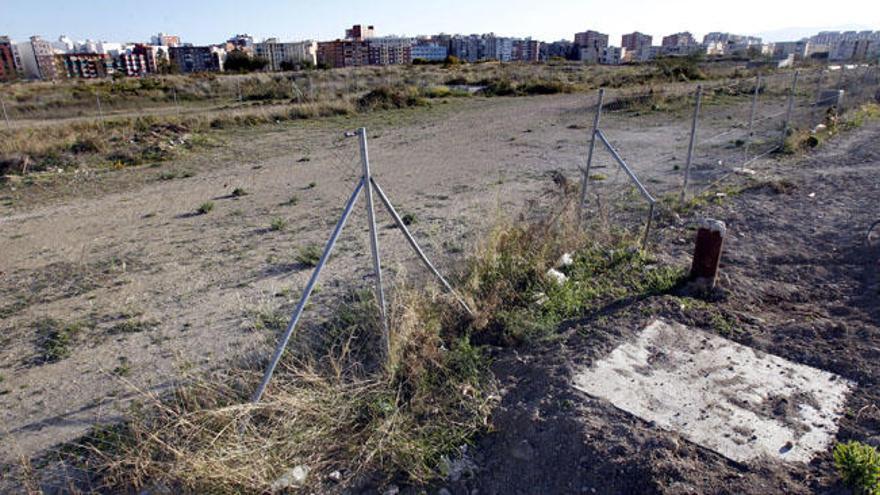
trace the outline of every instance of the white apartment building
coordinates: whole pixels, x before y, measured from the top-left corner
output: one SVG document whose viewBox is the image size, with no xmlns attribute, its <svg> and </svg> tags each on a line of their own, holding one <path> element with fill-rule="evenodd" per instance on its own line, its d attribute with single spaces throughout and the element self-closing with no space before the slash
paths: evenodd
<svg viewBox="0 0 880 495">
<path fill-rule="evenodd" d="M 608 46 L 603 48 L 599 61 L 600 64 L 607 65 L 619 65 L 625 61 L 627 50 L 623 47 Z"/>
<path fill-rule="evenodd" d="M 282 70 L 282 63 L 297 64 L 306 64 L 317 65 L 317 42 L 312 40 L 297 42 L 280 42 L 275 38 L 270 38 L 261 43 L 255 43 L 253 46 L 255 56 L 263 58 L 268 61 L 268 69 L 274 71 Z"/>
</svg>

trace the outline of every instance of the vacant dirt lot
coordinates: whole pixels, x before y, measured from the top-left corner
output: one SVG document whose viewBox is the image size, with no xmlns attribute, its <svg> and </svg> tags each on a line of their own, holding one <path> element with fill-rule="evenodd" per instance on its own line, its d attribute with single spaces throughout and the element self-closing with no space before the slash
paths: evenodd
<svg viewBox="0 0 880 495">
<path fill-rule="evenodd" d="M 92 424 L 114 420 L 130 398 L 162 390 L 184 372 L 222 364 L 225 358 L 264 348 L 273 335 L 263 327 L 265 313 L 291 310 L 311 270 L 296 257 L 304 247 L 323 244 L 355 183 L 360 167 L 356 141 L 341 134 L 364 124 L 369 130 L 372 171 L 399 209 L 414 216 L 414 229 L 425 249 L 445 270 L 455 272 L 455 255 L 472 246 L 497 218 L 514 212 L 548 187 L 547 173 L 558 169 L 574 181 L 585 160 L 594 96 L 560 95 L 528 98 L 460 99 L 423 108 L 377 113 L 368 117 L 327 119 L 215 134 L 213 148 L 160 166 L 99 174 L 83 173 L 27 186 L 3 185 L 0 212 L 0 416 L 3 462 L 12 464 L 80 435 Z M 876 256 L 857 247 L 857 232 L 872 213 L 879 169 L 876 126 L 846 138 L 806 165 L 773 169 L 796 183 L 795 193 L 777 195 L 765 190 L 752 190 L 719 207 L 718 216 L 732 224 L 724 315 L 734 315 L 735 339 L 797 361 L 839 372 L 861 383 L 874 383 L 869 363 L 878 349 L 869 339 L 876 330 Z M 498 416 L 499 432 L 481 443 L 478 475 L 455 489 L 478 488 L 488 493 L 579 490 L 606 492 L 703 489 L 724 485 L 734 491 L 801 491 L 831 485 L 827 457 L 814 467 L 745 469 L 641 424 L 597 401 L 576 395 L 567 384 L 568 359 L 594 360 L 645 319 L 635 310 L 599 321 L 594 317 L 573 326 L 565 343 L 529 356 L 501 355 L 496 368 L 508 391 Z M 606 134 L 657 196 L 678 190 L 687 145 L 689 108 L 680 110 L 608 113 L 603 120 Z M 363 206 L 359 206 L 330 264 L 312 308 L 319 309 L 343 287 L 363 282 L 370 269 Z M 704 108 L 703 131 L 708 136 L 737 127 L 748 113 L 747 96 Z M 383 228 L 379 240 L 392 274 L 418 271 L 397 230 Z M 853 414 L 841 436 L 869 434 L 877 411 L 859 412 L 878 392 L 864 386 L 854 399 Z M 663 255 L 685 264 L 689 236 L 683 223 L 654 239 Z M 527 468 L 509 462 L 508 443 L 526 439 L 538 452 Z M 705 323 L 666 299 L 645 303 L 648 310 Z M 706 158 L 696 164 L 708 180 L 727 169 Z M 726 136 L 701 150 L 707 158 L 733 146 Z M 596 173 L 613 174 L 607 154 L 597 152 Z M 761 115 L 777 114 L 785 103 L 778 98 L 762 104 Z M 810 314 L 816 324 L 806 329 L 801 314 Z M 214 207 L 206 214 L 196 212 L 207 201 Z"/>
</svg>

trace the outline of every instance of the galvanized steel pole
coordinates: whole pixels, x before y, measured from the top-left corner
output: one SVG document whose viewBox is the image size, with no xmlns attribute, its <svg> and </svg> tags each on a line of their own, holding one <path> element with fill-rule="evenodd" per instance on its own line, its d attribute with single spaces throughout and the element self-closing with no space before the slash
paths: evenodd
<svg viewBox="0 0 880 495">
<path fill-rule="evenodd" d="M 785 140 L 787 136 L 794 106 L 795 96 L 796 89 L 799 75 L 799 71 L 795 71 L 793 76 L 792 83 L 789 94 L 788 106 L 786 114 L 779 148 L 783 149 L 785 145 Z"/>
<path fill-rule="evenodd" d="M 824 69 L 821 69 L 817 77 L 816 86 L 816 91 L 815 100 L 811 114 L 811 125 L 815 126 L 819 124 L 817 120 L 817 114 L 821 103 L 823 103 L 821 100 L 822 84 L 824 77 L 825 72 Z"/>
<path fill-rule="evenodd" d="M 381 317 L 383 334 L 382 336 L 385 349 L 386 357 L 390 356 L 390 339 L 384 292 L 377 230 L 374 215 L 374 207 L 372 193 L 372 186 L 366 128 L 359 128 L 359 133 L 361 156 L 363 171 L 363 177 L 366 187 L 366 207 L 369 226 L 370 241 L 374 270 L 374 274 L 376 278 L 376 295 Z"/>
<path fill-rule="evenodd" d="M 373 177 L 370 177 L 371 183 L 376 192 L 410 245 L 417 255 L 425 265 L 435 276 L 447 291 L 453 295 L 464 309 L 472 316 L 473 312 L 463 299 L 450 285 L 434 266 L 422 250 L 399 215 L 387 196 Z"/>
<path fill-rule="evenodd" d="M 319 261 L 309 280 L 284 334 L 276 349 L 273 357 L 265 371 L 262 381 L 251 399 L 254 404 L 259 402 L 288 344 L 293 332 L 316 285 L 322 270 L 326 264 L 339 237 L 353 209 L 355 203 L 365 185 L 365 181 L 361 179 L 350 197 L 340 218 L 335 227 Z"/>
<path fill-rule="evenodd" d="M 695 98 L 694 114 L 693 115 L 691 132 L 688 149 L 687 159 L 684 174 L 683 184 L 680 196 L 680 202 L 683 203 L 685 201 L 689 182 L 690 171 L 692 163 L 695 146 L 698 127 L 698 119 L 701 106 L 702 92 L 703 90 L 702 85 L 698 85 Z"/>
<path fill-rule="evenodd" d="M 744 149 L 745 155 L 745 159 L 748 160 L 750 148 L 754 133 L 753 131 L 754 123 L 757 107 L 761 84 L 761 76 L 759 73 L 756 77 L 756 81 L 751 106 L 748 127 L 748 132 Z"/>
<path fill-rule="evenodd" d="M 5 103 L 2 97 L 0 97 L 0 107 L 2 107 L 3 115 L 6 123 L 7 129 L 11 130 L 11 125 L 5 105 Z"/>
<path fill-rule="evenodd" d="M 590 171 L 595 147 L 596 135 L 599 128 L 604 96 L 604 87 L 599 89 L 596 111 L 594 117 L 593 126 L 589 148 L 586 167 L 582 172 L 581 194 L 579 208 L 579 217 L 582 222 L 584 216 L 584 210 L 587 198 Z"/>
</svg>

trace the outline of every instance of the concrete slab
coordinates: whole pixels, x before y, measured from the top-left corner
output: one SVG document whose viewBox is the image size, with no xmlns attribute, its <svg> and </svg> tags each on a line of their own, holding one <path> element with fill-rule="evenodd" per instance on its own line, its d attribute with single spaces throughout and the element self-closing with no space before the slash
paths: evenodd
<svg viewBox="0 0 880 495">
<path fill-rule="evenodd" d="M 635 340 L 621 345 L 606 358 L 575 374 L 574 386 L 587 394 L 608 400 L 617 407 L 662 428 L 677 432 L 687 439 L 735 461 L 744 463 L 765 455 L 791 462 L 809 462 L 816 453 L 828 449 L 837 431 L 837 421 L 843 409 L 848 393 L 855 384 L 831 373 L 791 362 L 777 356 L 766 354 L 709 333 L 658 320 L 646 327 Z"/>
</svg>

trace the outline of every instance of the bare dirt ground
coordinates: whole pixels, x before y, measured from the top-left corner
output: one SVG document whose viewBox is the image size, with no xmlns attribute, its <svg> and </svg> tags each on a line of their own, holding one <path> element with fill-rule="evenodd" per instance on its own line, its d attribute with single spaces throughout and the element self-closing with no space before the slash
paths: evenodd
<svg viewBox="0 0 880 495">
<path fill-rule="evenodd" d="M 703 213 L 726 221 L 729 234 L 723 261 L 721 291 L 713 304 L 694 307 L 686 297 L 662 296 L 613 306 L 560 328 L 562 340 L 542 348 L 499 353 L 494 368 L 504 391 L 502 404 L 493 421 L 498 431 L 488 435 L 466 455 L 473 460 L 472 478 L 450 484 L 451 493 L 583 493 L 846 493 L 834 471 L 830 451 L 817 456 L 809 465 L 768 460 L 749 465 L 738 464 L 614 408 L 610 403 L 579 393 L 571 387 L 573 368 L 599 360 L 656 317 L 703 328 L 764 352 L 838 374 L 857 383 L 840 426 L 838 440 L 855 439 L 877 445 L 880 441 L 878 361 L 880 350 L 880 253 L 863 242 L 866 230 L 880 215 L 876 208 L 880 184 L 880 124 L 876 124 L 835 141 L 814 157 L 767 165 L 757 186 Z M 673 223 L 654 249 L 681 264 L 687 266 L 691 232 Z"/>
<path fill-rule="evenodd" d="M 0 424 L 1 462 L 12 464 L 81 435 L 91 424 L 116 420 L 129 399 L 146 392 L 160 392 L 185 370 L 208 368 L 265 345 L 272 335 L 254 325 L 265 308 L 291 310 L 310 271 L 295 259 L 299 248 L 324 242 L 358 176 L 357 142 L 340 134 L 361 125 L 368 126 L 373 172 L 399 209 L 415 216 L 414 230 L 428 253 L 453 272 L 455 255 L 474 244 L 496 218 L 514 211 L 546 188 L 548 171 L 559 170 L 573 178 L 584 161 L 593 96 L 560 95 L 523 98 L 469 99 L 364 117 L 326 119 L 218 134 L 215 147 L 162 166 L 67 177 L 22 188 L 6 185 L 0 192 L 0 315 Z M 716 208 L 735 233 L 728 247 L 723 314 L 735 319 L 733 339 L 794 360 L 838 372 L 861 383 L 841 436 L 877 435 L 880 413 L 866 407 L 875 395 L 870 359 L 876 357 L 876 305 L 876 257 L 859 247 L 855 228 L 872 216 L 878 181 L 869 178 L 878 172 L 876 125 L 832 144 L 819 158 L 777 169 L 797 185 L 792 193 L 752 190 Z M 712 487 L 771 493 L 833 487 L 828 457 L 813 466 L 742 468 L 574 392 L 568 383 L 570 363 L 596 359 L 648 318 L 642 311 L 705 324 L 705 317 L 682 310 L 672 298 L 639 302 L 620 316 L 612 309 L 569 327 L 568 338 L 547 348 L 497 356 L 496 371 L 507 391 L 496 419 L 499 433 L 485 437 L 476 450 L 477 476 L 449 486 L 456 492 L 478 488 L 480 493 L 591 492 L 715 491 Z M 610 114 L 603 120 L 607 135 L 658 193 L 675 191 L 680 181 L 689 128 L 685 109 L 672 113 Z M 313 306 L 318 309 L 343 287 L 363 280 L 370 273 L 362 205 L 330 265 Z M 396 230 L 383 229 L 380 239 L 387 265 L 396 273 L 418 270 Z M 663 255 L 685 264 L 690 240 L 684 223 L 664 231 L 656 242 Z M 705 132 L 722 132 L 748 111 L 742 102 L 705 108 Z M 47 343 L 46 319 L 67 335 L 60 358 Z M 207 200 L 215 203 L 212 212 L 198 216 L 194 211 Z M 761 109 L 769 115 L 783 106 L 774 100 Z M 608 157 L 597 158 L 598 171 L 609 168 Z M 270 228 L 275 218 L 283 219 L 284 229 Z M 242 187 L 248 194 L 233 198 L 233 189 Z"/>
</svg>

